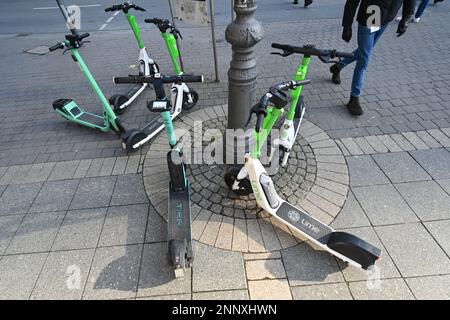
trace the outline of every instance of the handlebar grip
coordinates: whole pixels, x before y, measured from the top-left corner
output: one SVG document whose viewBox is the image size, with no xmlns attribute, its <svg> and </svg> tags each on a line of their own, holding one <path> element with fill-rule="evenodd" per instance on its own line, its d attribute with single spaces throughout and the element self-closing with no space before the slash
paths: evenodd
<svg viewBox="0 0 450 320">
<path fill-rule="evenodd" d="M 54 45 L 50 47 L 49 46 L 49 51 L 51 52 L 57 50 L 57 49 L 61 49 L 65 46 L 64 45 L 63 43 L 59 43 L 55 45 Z"/>
<path fill-rule="evenodd" d="M 90 34 L 88 33 L 84 33 L 80 35 L 79 36 L 80 40 L 86 38 L 90 36 Z"/>
<path fill-rule="evenodd" d="M 115 77 L 113 78 L 113 82 L 116 84 L 126 84 L 130 83 L 135 84 L 141 84 L 146 82 L 150 82 L 153 80 L 150 78 L 146 79 L 143 77 L 138 76 L 138 77 L 129 76 L 127 77 Z M 149 81 L 146 81 L 147 80 Z"/>
<path fill-rule="evenodd" d="M 188 83 L 198 82 L 202 82 L 205 80 L 204 79 L 203 75 L 199 76 L 193 75 L 186 75 L 182 74 L 184 75 L 168 76 L 166 76 L 162 78 L 163 83 L 177 83 L 181 82 Z"/>
<path fill-rule="evenodd" d="M 145 19 L 144 21 L 145 23 L 149 23 L 156 24 L 157 23 L 155 18 L 151 18 L 153 19 Z"/>
<path fill-rule="evenodd" d="M 277 43 L 273 43 L 271 44 L 272 48 L 280 49 L 284 49 L 289 46 L 287 45 L 285 45 Z"/>
<path fill-rule="evenodd" d="M 258 115 L 257 113 L 257 119 L 255 128 L 256 132 L 260 132 L 263 126 L 263 124 L 265 116 L 263 113 L 259 113 Z"/>
<path fill-rule="evenodd" d="M 134 8 L 136 10 L 145 12 L 146 10 L 143 8 L 139 6 L 135 5 Z"/>
<path fill-rule="evenodd" d="M 104 12 L 110 12 L 115 11 L 113 7 L 111 7 L 103 9 L 106 11 Z"/>
<path fill-rule="evenodd" d="M 353 53 L 340 52 L 336 52 L 336 57 L 343 58 L 347 58 L 351 59 L 355 56 L 354 55 Z"/>
<path fill-rule="evenodd" d="M 303 79 L 305 80 L 296 81 L 295 84 L 296 87 L 306 85 L 311 83 L 311 80 L 309 79 Z"/>
</svg>

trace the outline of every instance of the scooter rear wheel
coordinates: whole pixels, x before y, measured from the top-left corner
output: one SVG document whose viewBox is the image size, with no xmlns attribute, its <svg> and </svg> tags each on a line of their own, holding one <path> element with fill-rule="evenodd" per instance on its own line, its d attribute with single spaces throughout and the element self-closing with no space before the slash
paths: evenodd
<svg viewBox="0 0 450 320">
<path fill-rule="evenodd" d="M 136 129 L 131 129 L 130 131 L 126 132 L 124 137 L 122 139 L 122 147 L 126 150 L 130 152 L 132 152 L 137 150 L 141 147 L 134 148 L 133 146 L 141 141 L 147 137 L 146 133 L 140 130 Z"/>
<path fill-rule="evenodd" d="M 111 96 L 109 99 L 110 104 L 112 105 L 115 113 L 119 115 L 123 113 L 124 113 L 127 108 L 126 107 L 122 109 L 119 107 L 121 106 L 129 100 L 129 99 L 127 96 L 119 94 L 118 94 Z"/>
<path fill-rule="evenodd" d="M 189 93 L 183 93 L 183 103 L 182 108 L 185 110 L 189 110 L 191 109 L 197 104 L 199 97 L 198 93 L 193 89 L 190 89 Z M 192 98 L 192 102 L 188 102 L 188 95 L 190 94 Z"/>
<path fill-rule="evenodd" d="M 240 180 L 238 185 L 239 189 L 233 189 L 233 185 L 236 180 L 237 182 L 237 177 L 240 171 L 240 169 L 235 167 L 231 167 L 233 168 L 228 169 L 224 177 L 226 183 L 229 189 L 233 191 L 235 193 L 240 196 L 246 196 L 254 192 L 251 186 L 250 180 L 247 178 Z"/>
</svg>

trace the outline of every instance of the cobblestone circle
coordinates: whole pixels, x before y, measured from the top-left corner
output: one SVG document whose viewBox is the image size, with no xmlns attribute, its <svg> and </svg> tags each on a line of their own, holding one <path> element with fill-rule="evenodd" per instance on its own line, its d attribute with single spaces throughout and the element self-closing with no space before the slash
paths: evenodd
<svg viewBox="0 0 450 320">
<path fill-rule="evenodd" d="M 295 245 L 304 240 L 300 236 L 259 208 L 253 196 L 240 197 L 229 191 L 224 180 L 224 175 L 229 166 L 218 164 L 195 164 L 199 161 L 195 161 L 186 167 L 191 186 L 192 218 L 192 237 L 202 243 L 224 249 L 243 252 L 269 252 L 284 249 Z M 305 119 L 290 158 L 288 166 L 281 168 L 272 177 L 280 196 L 327 224 L 331 223 L 339 213 L 345 202 L 349 186 L 349 176 L 346 161 L 339 146 L 320 128 Z M 169 176 L 166 161 L 166 155 L 169 150 L 166 135 L 160 133 L 151 144 L 145 158 L 143 170 L 144 185 L 150 201 L 157 212 L 167 221 L 167 212 Z M 226 124 L 227 105 L 207 108 L 184 115 L 174 122 L 175 129 L 182 129 L 186 132 L 203 132 L 209 129 L 225 130 Z M 193 159 L 199 151 L 195 151 L 190 154 Z M 202 121 L 202 129 L 194 124 Z"/>
<path fill-rule="evenodd" d="M 218 164 L 193 164 L 188 166 L 188 178 L 191 183 L 192 193 L 191 201 L 204 209 L 208 209 L 217 214 L 238 218 L 252 219 L 269 216 L 266 212 L 258 207 L 253 195 L 245 196 L 238 196 L 228 188 L 224 181 L 224 177 L 226 172 L 230 166 Z M 298 137 L 297 142 L 290 155 L 289 164 L 285 167 L 279 167 L 278 171 L 272 178 L 282 198 L 286 199 L 292 203 L 298 203 L 310 190 L 314 183 L 316 176 L 316 162 L 311 148 L 304 139 Z M 203 131 L 211 129 L 217 129 L 224 133 L 226 126 L 226 116 L 203 122 Z"/>
</svg>

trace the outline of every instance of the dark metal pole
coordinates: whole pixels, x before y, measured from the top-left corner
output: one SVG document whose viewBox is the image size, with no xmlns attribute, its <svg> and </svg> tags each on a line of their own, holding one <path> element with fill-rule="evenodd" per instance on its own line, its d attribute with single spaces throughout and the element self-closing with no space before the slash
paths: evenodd
<svg viewBox="0 0 450 320">
<path fill-rule="evenodd" d="M 214 0 L 209 0 L 210 10 L 211 26 L 211 30 L 213 46 L 213 56 L 214 60 L 215 76 L 215 82 L 219 82 L 218 62 L 217 53 L 216 43 L 215 32 L 215 19 L 214 4 Z"/>
<path fill-rule="evenodd" d="M 184 71 L 184 65 L 181 53 L 181 49 L 179 43 L 178 38 L 176 38 L 176 43 L 178 48 L 179 54 L 179 59 L 181 70 Z M 176 28 L 175 20 L 174 17 L 172 4 L 172 0 L 168 0 L 169 4 L 170 13 L 173 27 Z"/>
<path fill-rule="evenodd" d="M 254 52 L 255 46 L 263 37 L 263 29 L 261 23 L 253 17 L 257 8 L 256 0 L 234 0 L 234 6 L 233 8 L 236 13 L 236 19 L 226 27 L 225 37 L 228 43 L 232 44 L 232 59 L 228 73 L 229 86 L 228 107 L 228 123 L 227 128 L 232 129 L 244 128 L 249 112 L 254 100 L 254 95 L 256 87 L 257 75 L 256 60 Z"/>
</svg>

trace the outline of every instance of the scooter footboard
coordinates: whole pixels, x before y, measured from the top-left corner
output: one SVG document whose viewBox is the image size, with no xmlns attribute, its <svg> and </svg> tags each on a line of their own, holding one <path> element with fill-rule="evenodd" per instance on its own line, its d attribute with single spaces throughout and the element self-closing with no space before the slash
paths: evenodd
<svg viewBox="0 0 450 320">
<path fill-rule="evenodd" d="M 287 202 L 283 202 L 278 209 L 275 214 L 280 219 L 296 231 L 303 235 L 314 243 L 333 255 L 354 266 L 366 269 L 375 264 L 375 262 L 381 255 L 381 250 L 362 239 L 354 235 L 344 232 L 339 232 L 322 223 L 306 213 Z"/>
</svg>

